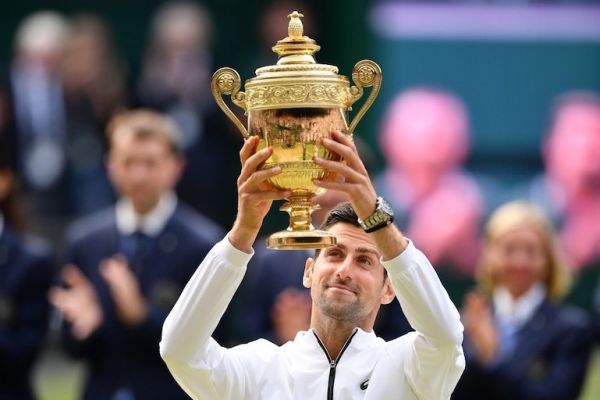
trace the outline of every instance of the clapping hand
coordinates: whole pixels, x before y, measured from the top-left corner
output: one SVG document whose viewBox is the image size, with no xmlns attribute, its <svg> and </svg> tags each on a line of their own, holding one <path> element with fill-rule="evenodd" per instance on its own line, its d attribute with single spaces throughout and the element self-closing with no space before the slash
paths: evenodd
<svg viewBox="0 0 600 400">
<path fill-rule="evenodd" d="M 112 299 L 113 299 L 119 319 L 125 324 L 131 326 L 139 324 L 145 319 L 148 312 L 146 301 L 141 292 L 141 289 L 137 278 L 129 266 L 126 259 L 122 256 L 118 255 L 107 259 L 101 263 L 100 270 L 101 275 L 108 285 Z"/>
<path fill-rule="evenodd" d="M 95 290 L 92 284 L 78 268 L 72 265 L 66 265 L 62 272 L 62 277 L 67 287 L 65 288 L 57 287 L 51 288 L 48 295 L 50 303 L 62 312 L 64 318 L 71 326 L 73 336 L 79 340 L 85 340 L 101 325 L 104 316 Z"/>
<path fill-rule="evenodd" d="M 472 291 L 466 295 L 464 303 L 463 318 L 466 333 L 469 337 L 472 343 L 479 361 L 485 365 L 491 362 L 496 355 L 499 349 L 499 334 L 493 319 L 491 308 L 483 295 L 477 291 Z"/>
</svg>

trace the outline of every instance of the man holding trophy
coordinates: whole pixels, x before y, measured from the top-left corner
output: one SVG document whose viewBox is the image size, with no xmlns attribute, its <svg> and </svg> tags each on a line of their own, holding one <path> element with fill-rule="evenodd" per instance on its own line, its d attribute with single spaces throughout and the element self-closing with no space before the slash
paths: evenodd
<svg viewBox="0 0 600 400">
<path fill-rule="evenodd" d="M 246 84 L 247 93 L 240 92 L 236 77 L 229 68 L 224 75 L 218 70 L 213 79 L 213 92 L 231 93 L 234 103 L 244 103 L 249 114 L 249 134 L 240 122 L 246 140 L 240 152 L 241 170 L 238 180 L 238 212 L 234 225 L 225 238 L 213 247 L 188 283 L 164 324 L 160 352 L 176 380 L 189 395 L 196 399 L 341 399 L 448 399 L 465 367 L 461 344 L 463 328 L 456 310 L 428 260 L 393 224 L 393 213 L 384 199 L 378 197 L 351 138 L 356 119 L 347 127 L 344 112 L 340 113 L 342 129 L 331 130 L 315 129 L 315 124 L 300 124 L 308 115 L 319 126 L 337 111 L 331 102 L 359 98 L 362 91 L 361 83 L 374 77 L 360 68 L 373 64 L 357 64 L 353 77 L 359 88 L 336 92 L 343 79 L 337 75 L 322 80 L 324 66 L 310 62 L 315 42 L 303 35 L 298 12 L 291 15 L 289 36 L 274 47 L 281 57 L 277 65 Z M 289 202 L 283 207 L 290 213 L 291 227 L 270 237 L 267 245 L 274 248 L 317 248 L 315 257 L 306 259 L 303 283 L 311 292 L 312 304 L 310 330 L 297 333 L 295 339 L 279 347 L 263 339 L 228 349 L 222 347 L 210 337 L 242 280 L 263 220 L 273 201 L 285 198 Z M 380 305 L 390 303 L 396 295 L 414 331 L 387 343 L 377 337 L 372 328 Z M 337 206 L 329 213 L 319 230 L 314 230 L 310 223 L 311 200 L 314 193 L 323 189 L 345 192 L 350 201 Z M 265 99 L 271 109 L 296 108 L 295 112 L 281 112 L 288 120 L 277 124 L 257 122 Z M 290 75 L 300 64 L 306 73 L 301 78 L 320 79 L 324 90 L 307 88 Z M 253 96 L 255 90 L 264 92 L 261 96 Z M 276 84 L 274 91 L 266 86 Z M 367 102 L 373 101 L 373 90 Z"/>
</svg>

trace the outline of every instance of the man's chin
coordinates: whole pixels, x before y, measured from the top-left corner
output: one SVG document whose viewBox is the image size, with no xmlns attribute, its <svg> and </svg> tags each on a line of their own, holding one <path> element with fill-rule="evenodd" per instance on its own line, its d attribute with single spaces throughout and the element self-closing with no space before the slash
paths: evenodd
<svg viewBox="0 0 600 400">
<path fill-rule="evenodd" d="M 335 320 L 341 321 L 345 321 L 352 320 L 357 313 L 357 310 L 360 309 L 356 302 L 341 301 L 337 299 L 328 298 L 324 303 L 322 302 L 319 308 L 323 314 Z"/>
</svg>

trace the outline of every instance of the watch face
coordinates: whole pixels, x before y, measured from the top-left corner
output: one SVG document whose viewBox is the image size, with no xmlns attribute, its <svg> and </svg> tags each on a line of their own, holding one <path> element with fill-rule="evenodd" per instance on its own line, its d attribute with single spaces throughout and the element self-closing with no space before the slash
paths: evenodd
<svg viewBox="0 0 600 400">
<path fill-rule="evenodd" d="M 383 199 L 380 200 L 380 205 L 381 211 L 388 215 L 393 216 L 394 214 L 393 210 L 388 202 Z"/>
</svg>

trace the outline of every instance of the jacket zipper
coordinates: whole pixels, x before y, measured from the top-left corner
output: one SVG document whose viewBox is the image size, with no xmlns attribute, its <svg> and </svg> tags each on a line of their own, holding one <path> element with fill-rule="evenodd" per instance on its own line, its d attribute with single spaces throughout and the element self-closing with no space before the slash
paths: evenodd
<svg viewBox="0 0 600 400">
<path fill-rule="evenodd" d="M 329 373 L 328 385 L 327 394 L 327 400 L 333 400 L 333 394 L 336 371 L 337 365 L 342 355 L 350 344 L 350 342 L 357 332 L 358 330 L 356 327 L 350 336 L 349 336 L 335 360 L 331 358 L 329 353 L 324 345 L 314 330 L 313 329 L 313 333 L 316 338 L 318 343 L 323 350 L 328 360 L 330 366 Z"/>
</svg>

